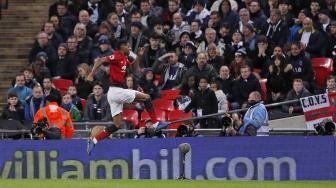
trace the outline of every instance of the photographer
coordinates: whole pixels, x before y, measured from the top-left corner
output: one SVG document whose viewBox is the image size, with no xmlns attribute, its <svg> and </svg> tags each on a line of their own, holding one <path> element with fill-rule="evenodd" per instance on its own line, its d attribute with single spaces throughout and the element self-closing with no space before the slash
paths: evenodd
<svg viewBox="0 0 336 188">
<path fill-rule="evenodd" d="M 266 109 L 262 102 L 260 93 L 256 91 L 254 91 L 249 94 L 248 102 L 250 107 L 249 107 L 242 120 L 240 119 L 238 115 L 234 114 L 232 116 L 231 125 L 226 128 L 225 130 L 226 134 L 224 135 L 233 136 L 256 136 L 258 132 L 259 133 L 263 133 L 268 132 L 268 114 Z"/>
<path fill-rule="evenodd" d="M 203 136 L 199 134 L 199 133 L 195 131 L 195 128 L 193 124 L 193 121 L 186 121 L 185 124 L 181 125 L 177 128 L 177 132 L 175 137 L 201 137 Z"/>
<path fill-rule="evenodd" d="M 166 138 L 166 135 L 161 132 L 160 130 L 156 130 L 156 128 L 154 127 L 152 122 L 151 119 L 146 119 L 144 123 L 144 127 L 140 127 L 137 132 L 137 133 L 134 138 Z"/>
<path fill-rule="evenodd" d="M 58 106 L 57 101 L 57 97 L 53 95 L 48 95 L 46 98 L 46 106 L 38 110 L 34 117 L 32 132 L 33 135 L 45 139 L 55 139 L 68 138 L 72 138 L 74 130 L 69 112 Z"/>
</svg>

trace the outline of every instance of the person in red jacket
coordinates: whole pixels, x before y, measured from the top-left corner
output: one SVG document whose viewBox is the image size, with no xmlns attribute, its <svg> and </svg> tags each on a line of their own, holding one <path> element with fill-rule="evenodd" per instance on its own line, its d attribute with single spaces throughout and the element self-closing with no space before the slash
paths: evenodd
<svg viewBox="0 0 336 188">
<path fill-rule="evenodd" d="M 74 130 L 71 118 L 69 112 L 68 112 L 64 109 L 58 106 L 56 97 L 52 95 L 50 95 L 46 97 L 46 106 L 38 110 L 34 117 L 33 126 L 33 131 L 41 122 L 43 123 L 47 123 L 45 122 L 43 121 L 47 121 L 47 122 L 48 127 L 44 129 L 43 127 L 42 131 L 43 136 L 44 134 L 45 139 L 61 139 L 65 138 L 69 139 L 72 138 Z"/>
</svg>

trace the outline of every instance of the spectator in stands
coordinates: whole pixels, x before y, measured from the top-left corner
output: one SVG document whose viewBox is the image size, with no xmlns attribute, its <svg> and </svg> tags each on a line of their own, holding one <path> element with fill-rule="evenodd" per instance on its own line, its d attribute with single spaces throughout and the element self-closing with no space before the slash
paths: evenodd
<svg viewBox="0 0 336 188">
<path fill-rule="evenodd" d="M 321 7 L 320 6 L 320 2 L 317 0 L 313 0 L 311 1 L 310 2 L 310 13 L 309 17 L 311 18 L 314 23 L 318 23 L 319 19 L 319 12 Z"/>
<path fill-rule="evenodd" d="M 336 21 L 332 21 L 330 25 L 330 31 L 328 35 L 327 41 L 328 41 L 327 51 L 326 53 L 327 57 L 331 57 L 334 61 L 335 62 L 336 60 Z M 336 69 L 334 68 L 334 73 L 332 74 L 335 74 Z M 334 65 L 335 68 L 335 64 Z"/>
<path fill-rule="evenodd" d="M 235 79 L 239 79 L 240 75 L 241 77 L 241 73 L 240 69 L 242 66 L 247 65 L 251 68 L 252 68 L 252 65 L 247 60 L 247 56 L 245 48 L 242 48 L 235 52 L 235 57 L 233 61 L 232 61 L 230 66 L 231 70 L 231 74 Z"/>
<path fill-rule="evenodd" d="M 197 64 L 188 69 L 186 75 L 189 76 L 194 75 L 198 79 L 202 77 L 205 77 L 212 81 L 217 78 L 217 73 L 214 67 L 213 66 L 208 64 L 207 62 L 207 58 L 206 54 L 201 52 L 197 54 L 196 62 Z"/>
<path fill-rule="evenodd" d="M 49 20 L 49 21 L 53 23 L 55 30 L 56 33 L 60 34 L 63 40 L 65 41 L 67 38 L 68 37 L 65 30 L 60 26 L 60 21 L 58 16 L 56 15 L 54 15 L 50 17 Z"/>
<path fill-rule="evenodd" d="M 177 12 L 173 14 L 173 22 L 174 24 L 171 30 L 172 33 L 175 39 L 174 40 L 172 43 L 172 45 L 176 45 L 179 41 L 181 33 L 185 31 L 187 31 L 189 32 L 191 28 L 190 29 L 190 25 L 187 22 L 183 21 L 183 17 L 182 17 L 181 13 Z"/>
<path fill-rule="evenodd" d="M 46 105 L 45 100 L 45 98 L 43 94 L 42 87 L 38 85 L 39 86 L 35 86 L 32 90 L 32 96 L 29 97 L 26 101 L 25 112 L 24 116 L 26 121 L 28 121 L 32 122 L 36 113 L 38 110 Z"/>
<path fill-rule="evenodd" d="M 198 88 L 198 81 L 196 80 L 196 76 L 192 75 L 188 77 L 187 77 L 186 81 L 184 81 L 181 87 L 181 90 L 180 94 L 181 98 L 183 96 L 187 96 L 191 98 L 193 97 L 195 93 Z"/>
<path fill-rule="evenodd" d="M 207 77 L 201 77 L 199 81 L 199 88 L 200 89 L 196 90 L 195 94 L 192 99 L 190 104 L 184 109 L 184 112 L 188 113 L 191 109 L 194 109 L 197 114 L 198 117 L 209 114 L 217 113 L 218 111 L 218 105 L 216 96 L 214 92 L 208 88 L 208 81 Z M 200 120 L 200 124 L 201 128 L 213 128 L 217 127 L 217 122 L 212 118 L 206 118 L 208 119 L 204 119 Z"/>
<path fill-rule="evenodd" d="M 243 42 L 242 34 L 240 32 L 236 31 L 234 33 L 233 31 L 232 38 L 232 42 L 228 44 L 227 48 L 229 48 L 230 55 L 229 53 L 229 55 L 234 57 L 234 54 L 240 49 L 244 49 L 245 53 L 246 51 L 246 45 L 248 45 Z"/>
<path fill-rule="evenodd" d="M 110 24 L 106 21 L 104 21 L 99 25 L 98 30 L 95 36 L 94 41 L 94 45 L 96 45 L 98 41 L 100 36 L 103 35 L 109 36 L 108 37 L 110 41 L 110 42 L 114 40 L 113 37 L 113 35 Z"/>
<path fill-rule="evenodd" d="M 64 30 L 67 37 L 71 35 L 73 32 L 74 27 L 77 21 L 76 22 L 76 17 L 68 12 L 68 7 L 66 3 L 60 2 L 57 5 L 57 15 L 59 18 L 60 27 Z"/>
<path fill-rule="evenodd" d="M 230 63 L 225 60 L 224 57 L 219 55 L 219 50 L 218 52 L 217 47 L 215 43 L 210 43 L 209 45 L 208 43 L 207 52 L 208 60 L 207 60 L 209 65 L 212 65 L 215 69 L 217 73 L 218 71 L 222 65 L 229 65 Z"/>
<path fill-rule="evenodd" d="M 199 46 L 199 44 L 203 41 L 204 35 L 203 31 L 201 29 L 201 23 L 200 21 L 196 19 L 191 22 L 191 27 L 190 36 L 193 43 L 194 41 L 195 45 L 195 46 Z M 212 22 L 215 22 L 209 20 L 210 24 L 212 24 Z M 211 26 L 210 28 L 212 28 Z"/>
<path fill-rule="evenodd" d="M 56 32 L 55 31 L 55 27 L 53 23 L 54 22 L 49 21 L 44 23 L 43 31 L 48 35 L 48 40 L 50 44 L 51 44 L 54 49 L 57 49 L 60 43 L 61 44 L 63 41 L 63 39 L 61 35 Z"/>
<path fill-rule="evenodd" d="M 308 17 L 303 20 L 303 25 L 302 29 L 298 30 L 298 32 L 295 40 L 300 42 L 301 43 L 301 47 L 305 50 L 307 57 L 311 58 L 316 57 L 320 57 L 324 55 L 325 53 L 324 46 L 323 46 L 325 42 L 324 37 L 321 33 L 320 31 L 316 30 L 313 26 L 313 21 L 309 18 Z"/>
<path fill-rule="evenodd" d="M 108 14 L 107 21 L 110 25 L 111 29 L 113 33 L 113 40 L 112 42 L 114 47 L 116 42 L 116 41 L 114 40 L 127 38 L 128 33 L 129 34 L 126 30 L 122 25 L 122 24 L 119 20 L 119 18 L 116 12 L 112 12 Z"/>
<path fill-rule="evenodd" d="M 96 33 L 98 29 L 98 28 L 97 24 L 92 22 L 89 18 L 89 15 L 88 11 L 84 10 L 82 10 L 79 12 L 78 19 L 79 23 L 84 24 L 86 28 L 87 34 L 87 35 L 93 39 L 94 38 Z"/>
<path fill-rule="evenodd" d="M 159 44 L 161 37 L 157 34 L 155 33 L 151 35 L 149 39 L 149 45 L 144 47 L 144 53 L 141 59 L 141 66 L 145 68 L 152 67 L 153 67 L 153 65 L 157 59 L 166 53 L 166 52 L 165 48 L 161 48 Z"/>
<path fill-rule="evenodd" d="M 162 14 L 163 20 L 163 22 L 170 23 L 168 24 L 173 25 L 173 14 L 177 12 L 181 12 L 182 10 L 183 9 L 179 6 L 179 2 L 176 0 L 168 0 L 168 5 L 167 9 L 163 11 L 163 16 Z"/>
<path fill-rule="evenodd" d="M 220 88 L 224 93 L 226 96 L 227 100 L 231 102 L 233 97 L 232 95 L 232 91 L 234 80 L 233 76 L 230 74 L 230 70 L 228 66 L 226 65 L 222 65 L 219 71 L 219 75 L 216 79 L 216 83 L 217 81 L 220 85 Z"/>
<path fill-rule="evenodd" d="M 282 46 L 286 44 L 289 34 L 289 30 L 288 26 L 285 21 L 284 22 L 281 18 L 281 14 L 279 10 L 280 9 L 273 9 L 271 10 L 270 11 L 270 15 L 268 23 L 266 24 L 262 30 L 261 34 L 265 35 L 268 39 L 269 40 L 269 44 L 273 47 L 273 46 L 278 45 Z"/>
<path fill-rule="evenodd" d="M 218 11 L 214 11 L 210 13 L 210 19 L 209 19 L 207 27 L 210 28 L 212 28 L 216 30 L 217 33 L 220 29 L 221 24 L 220 20 L 221 21 L 220 15 Z M 191 24 L 192 26 L 192 21 Z M 201 26 L 200 24 L 199 26 Z M 201 30 L 201 27 L 200 28 Z"/>
<path fill-rule="evenodd" d="M 151 119 L 148 119 L 144 121 L 144 126 L 139 128 L 137 131 L 137 133 L 134 138 L 166 138 L 166 135 L 161 132 L 155 132 L 155 127 L 154 127 L 152 122 Z"/>
<path fill-rule="evenodd" d="M 100 24 L 106 17 L 108 13 L 112 11 L 112 7 L 111 6 L 110 1 L 106 1 L 94 0 L 85 0 L 87 1 L 83 3 L 81 7 L 81 9 L 87 10 L 91 18 L 89 18 L 93 23 Z"/>
<path fill-rule="evenodd" d="M 89 63 L 89 59 L 88 54 L 85 53 L 85 50 L 83 54 L 78 48 L 78 42 L 76 37 L 74 36 L 70 36 L 67 40 L 67 44 L 69 52 L 69 58 L 71 62 L 77 66 L 78 65 L 81 63 Z"/>
<path fill-rule="evenodd" d="M 122 27 L 123 28 L 125 29 L 127 24 L 130 22 L 130 16 L 129 12 L 125 10 L 125 2 L 122 0 L 116 0 L 115 5 L 115 11 L 118 17 L 119 23 L 121 23 Z"/>
<path fill-rule="evenodd" d="M 292 65 L 293 69 L 292 79 L 298 79 L 296 78 L 302 79 L 307 89 L 313 91 L 315 88 L 313 81 L 314 81 L 314 75 L 311 63 L 309 59 L 305 57 L 304 51 L 302 49 L 300 43 L 293 42 L 291 45 L 290 55 L 288 63 Z"/>
<path fill-rule="evenodd" d="M 17 95 L 13 93 L 9 93 L 7 97 L 7 104 L 3 109 L 3 111 L 1 115 L 1 119 L 6 120 L 17 120 L 21 122 L 22 124 L 24 121 L 24 108 L 21 104 L 19 100 Z"/>
<path fill-rule="evenodd" d="M 87 35 L 86 27 L 84 24 L 78 23 L 77 23 L 74 29 L 74 36 L 77 38 L 78 46 L 77 46 L 79 53 L 83 55 L 88 57 L 92 48 L 93 44 L 92 38 L 88 36 Z"/>
<path fill-rule="evenodd" d="M 320 11 L 318 17 L 319 15 L 319 22 L 317 24 L 317 29 L 321 32 L 322 32 L 323 35 L 328 33 L 329 31 L 330 33 L 330 24 L 332 20 L 331 21 L 330 12 L 328 9 L 325 9 Z"/>
<path fill-rule="evenodd" d="M 191 35 L 189 31 L 183 31 L 180 35 L 180 39 L 176 45 L 175 43 L 175 52 L 176 50 L 178 54 L 182 52 L 184 47 L 185 47 L 188 41 L 192 41 Z"/>
<path fill-rule="evenodd" d="M 34 63 L 36 60 L 37 54 L 40 52 L 44 52 L 47 54 L 48 60 L 48 64 L 46 64 L 49 70 L 53 67 L 52 66 L 56 61 L 57 57 L 57 53 L 54 47 L 48 43 L 48 34 L 43 31 L 42 31 L 37 34 L 37 42 L 35 42 L 29 54 L 29 60 L 30 64 Z"/>
<path fill-rule="evenodd" d="M 247 107 L 249 94 L 253 91 L 256 91 L 261 92 L 261 87 L 259 82 L 255 75 L 251 73 L 251 69 L 248 65 L 244 65 L 240 67 L 240 77 L 234 82 L 233 87 L 233 98 L 234 98 L 231 104 L 232 109 L 245 108 Z"/>
<path fill-rule="evenodd" d="M 46 65 L 48 64 L 48 57 L 46 53 L 44 52 L 39 52 L 36 56 L 35 62 L 31 65 L 32 69 L 33 69 L 33 73 L 35 77 L 37 82 L 42 85 L 43 79 L 45 77 L 50 77 L 51 75 L 50 71 Z"/>
<path fill-rule="evenodd" d="M 193 42 L 192 41 L 188 41 L 184 47 L 181 53 L 179 54 L 178 61 L 182 63 L 188 69 L 196 64 L 196 48 Z"/>
<path fill-rule="evenodd" d="M 78 74 L 77 76 L 74 83 L 76 87 L 78 92 L 77 92 L 79 97 L 85 99 L 89 96 L 90 93 L 92 93 L 93 85 L 92 80 L 88 80 L 87 78 L 89 73 L 90 73 L 90 69 L 88 65 L 84 63 L 83 63 L 79 65 L 78 64 L 77 69 Z"/>
<path fill-rule="evenodd" d="M 191 24 L 192 20 L 199 19 L 202 25 L 202 28 L 206 28 L 208 26 L 208 22 L 210 18 L 210 12 L 206 9 L 204 0 L 197 0 L 193 2 L 195 3 L 194 4 L 192 9 L 188 11 L 187 16 L 186 14 L 186 19 L 189 24 Z"/>
<path fill-rule="evenodd" d="M 71 93 L 65 93 L 62 98 L 62 102 L 60 106 L 64 109 L 70 113 L 70 118 L 71 116 L 72 121 L 77 121 L 81 120 L 81 115 L 79 110 L 76 106 L 76 105 L 73 104 L 71 95 L 69 94 Z"/>
<path fill-rule="evenodd" d="M 335 93 L 336 91 L 336 83 L 335 76 L 333 75 L 329 75 L 327 78 L 326 84 L 326 88 L 320 93 Z"/>
<path fill-rule="evenodd" d="M 68 56 L 68 46 L 64 43 L 62 43 L 58 48 L 58 60 L 55 66 L 52 70 L 54 71 L 52 75 L 54 76 L 53 79 L 58 79 L 62 78 L 63 79 L 74 80 L 75 76 L 76 68 L 76 64 L 75 66 L 74 62 L 71 62 L 69 57 Z"/>
<path fill-rule="evenodd" d="M 229 110 L 227 98 L 223 91 L 222 91 L 220 87 L 220 83 L 215 81 L 211 83 L 211 90 L 216 93 L 215 94 L 217 99 L 218 105 L 218 113 L 227 112 Z"/>
<path fill-rule="evenodd" d="M 26 100 L 30 97 L 32 93 L 32 89 L 29 89 L 31 88 L 25 86 L 25 78 L 23 74 L 17 74 L 15 77 L 15 83 L 14 87 L 9 89 L 8 92 L 8 94 L 11 93 L 16 95 L 20 101 L 20 102 L 24 108 L 26 104 Z"/>
<path fill-rule="evenodd" d="M 155 15 L 161 13 L 155 12 L 158 10 L 157 8 L 161 9 L 158 7 L 154 6 L 153 1 L 145 0 L 141 0 L 140 5 L 141 20 L 141 24 L 146 28 L 148 28 L 151 22 L 150 22 Z M 159 11 L 161 11 L 160 9 Z"/>
<path fill-rule="evenodd" d="M 294 41 L 298 31 L 302 28 L 302 23 L 305 18 L 309 15 L 309 12 L 306 10 L 301 10 L 298 15 L 297 18 L 294 18 L 294 24 L 290 29 L 290 35 L 288 41 L 290 43 Z"/>
<path fill-rule="evenodd" d="M 290 2 L 287 0 L 279 0 L 278 3 L 278 7 L 280 11 L 282 19 L 287 23 L 288 27 L 292 27 L 294 24 L 294 16 L 291 11 L 290 9 L 289 11 L 290 6 Z"/>
<path fill-rule="evenodd" d="M 226 132 L 231 132 L 230 135 L 251 136 L 256 136 L 259 131 L 262 134 L 268 133 L 268 113 L 266 108 L 263 104 L 262 100 L 261 95 L 258 91 L 255 91 L 250 93 L 248 98 L 249 108 L 245 114 L 242 121 L 235 118 L 232 119 L 236 122 L 242 122 L 242 123 L 237 131 L 233 128 L 229 128 L 231 129 Z M 237 117 L 239 116 L 235 116 L 233 117 Z"/>
<path fill-rule="evenodd" d="M 110 107 L 108 103 L 106 95 L 103 92 L 103 88 L 102 84 L 98 83 L 95 83 L 93 89 L 93 93 L 88 96 L 86 106 L 84 112 L 84 120 L 89 121 L 87 120 L 94 121 L 108 121 L 112 120 L 110 109 Z"/>
<path fill-rule="evenodd" d="M 297 102 L 283 105 L 282 108 L 283 112 L 287 113 L 291 116 L 299 115 L 303 112 L 301 104 L 299 100 L 300 98 L 303 98 L 311 95 L 311 94 L 304 86 L 302 79 L 294 79 L 293 82 L 293 89 L 289 91 L 285 100 L 286 101 L 294 100 L 296 99 L 298 100 Z"/>
<path fill-rule="evenodd" d="M 160 88 L 164 90 L 169 89 L 176 88 L 180 88 L 181 86 L 185 75 L 186 69 L 182 63 L 178 62 L 178 57 L 176 53 L 176 52 L 171 51 L 171 52 L 165 54 L 157 59 L 158 60 L 154 63 L 153 68 L 154 72 L 161 75 L 159 84 Z"/>
<path fill-rule="evenodd" d="M 237 27 L 239 32 L 243 33 L 243 26 L 247 24 L 251 24 L 253 27 L 253 22 L 254 21 L 250 20 L 250 14 L 248 10 L 249 9 L 243 8 L 239 10 L 239 20 L 238 25 Z"/>
<path fill-rule="evenodd" d="M 250 12 L 250 18 L 252 22 L 253 20 L 253 25 L 255 26 L 256 30 L 257 33 L 261 33 L 262 30 L 267 23 L 267 18 L 264 12 L 261 8 L 260 3 L 258 0 L 253 0 L 250 4 L 249 8 L 248 8 Z"/>
<path fill-rule="evenodd" d="M 265 77 L 267 77 L 269 63 L 270 61 L 270 55 L 268 41 L 266 36 L 261 35 L 257 37 L 256 44 L 256 48 L 255 52 L 253 59 L 253 68 L 259 70 L 260 72 L 260 76 L 264 78 Z M 280 48 L 279 46 L 275 46 L 275 48 Z"/>
<path fill-rule="evenodd" d="M 131 48 L 134 53 L 137 53 L 139 49 L 140 48 L 144 47 L 144 46 L 147 42 L 148 39 L 142 31 L 142 26 L 141 22 L 132 22 L 131 28 L 131 32 L 128 39 L 129 43 Z"/>
<path fill-rule="evenodd" d="M 155 76 L 154 72 L 152 68 L 145 68 L 144 71 L 143 76 L 140 81 L 140 87 L 142 88 L 143 92 L 149 95 L 150 95 L 151 99 L 154 99 L 159 98 L 159 92 L 157 86 L 154 84 Z"/>
<path fill-rule="evenodd" d="M 205 40 L 202 41 L 199 45 L 197 49 L 197 53 L 204 52 L 206 52 L 208 48 L 208 46 L 210 43 L 214 43 L 217 44 L 216 37 L 216 30 L 215 30 L 211 28 L 207 28 L 205 31 Z M 220 53 L 218 54 L 223 55 L 223 53 L 224 53 L 220 47 L 216 45 L 217 50 L 216 48 L 216 50 Z"/>
<path fill-rule="evenodd" d="M 113 52 L 108 36 L 104 35 L 101 35 L 98 40 L 98 47 L 94 48 L 91 52 L 90 58 L 91 58 L 90 64 L 94 64 L 94 60 L 99 57 L 102 57 L 107 56 L 112 54 Z"/>
<path fill-rule="evenodd" d="M 31 88 L 31 89 L 35 86 L 40 84 L 35 80 L 32 68 L 28 67 L 25 67 L 22 72 L 23 72 L 25 79 L 25 86 Z"/>
<path fill-rule="evenodd" d="M 77 95 L 77 90 L 76 86 L 72 85 L 71 84 L 68 88 L 67 93 L 69 93 L 70 94 L 72 98 L 72 103 L 77 107 L 78 111 L 79 109 L 82 113 L 84 109 L 83 108 L 82 102 L 81 98 Z"/>
<path fill-rule="evenodd" d="M 256 47 L 256 43 L 257 35 L 255 33 L 255 29 L 253 25 L 248 23 L 243 26 L 243 30 L 242 35 L 243 33 L 244 43 L 248 44 L 247 45 L 248 51 L 253 51 L 251 52 L 255 51 Z"/>
<path fill-rule="evenodd" d="M 44 78 L 43 79 L 43 92 L 45 97 L 50 96 L 48 95 L 52 95 L 57 99 L 57 103 L 60 104 L 61 102 L 61 97 L 60 92 L 56 89 L 52 87 L 52 78 L 50 77 L 46 77 Z"/>
<path fill-rule="evenodd" d="M 236 27 L 238 25 L 239 19 L 239 14 L 238 16 L 237 12 L 233 11 L 231 7 L 231 2 L 228 0 L 224 0 L 220 3 L 218 11 L 220 15 L 222 24 L 225 23 L 231 26 L 232 27 Z M 236 28 L 235 28 L 232 30 L 236 30 Z"/>
<path fill-rule="evenodd" d="M 267 78 L 267 94 L 268 102 L 270 103 L 279 102 L 283 101 L 286 95 L 290 89 L 291 81 L 291 76 L 293 69 L 292 65 L 287 63 L 285 57 L 281 56 L 275 56 L 274 59 L 268 69 L 269 69 L 269 75 Z"/>
</svg>

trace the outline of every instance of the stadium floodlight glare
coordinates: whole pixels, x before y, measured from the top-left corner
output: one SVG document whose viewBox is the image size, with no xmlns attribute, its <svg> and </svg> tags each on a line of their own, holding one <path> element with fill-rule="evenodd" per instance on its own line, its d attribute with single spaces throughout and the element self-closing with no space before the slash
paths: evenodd
<svg viewBox="0 0 336 188">
<path fill-rule="evenodd" d="M 184 180 L 188 179 L 185 176 L 185 158 L 186 154 L 190 151 L 191 147 L 189 143 L 183 143 L 178 146 L 179 150 L 182 155 L 182 170 L 180 172 L 180 177 L 178 179 Z"/>
</svg>

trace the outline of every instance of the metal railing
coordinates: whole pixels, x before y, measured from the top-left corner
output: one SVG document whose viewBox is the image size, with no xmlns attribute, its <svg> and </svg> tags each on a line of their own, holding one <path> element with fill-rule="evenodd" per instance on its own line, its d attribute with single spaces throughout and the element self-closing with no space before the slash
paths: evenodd
<svg viewBox="0 0 336 188">
<path fill-rule="evenodd" d="M 8 7 L 8 0 L 0 0 L 0 21 L 2 18 L 2 9 L 7 9 Z"/>
<path fill-rule="evenodd" d="M 246 111 L 249 109 L 245 108 L 243 109 L 231 110 L 231 111 L 206 115 L 199 117 L 194 117 L 176 120 L 167 123 L 169 124 L 165 127 L 162 127 L 162 133 L 176 133 L 178 129 L 168 129 L 171 124 L 201 119 L 213 117 L 222 116 L 222 115 L 236 113 Z M 98 125 L 112 125 L 113 123 L 112 121 L 106 122 L 99 122 L 87 121 L 85 122 L 73 122 L 75 129 L 75 134 L 84 134 L 89 135 L 91 128 Z M 282 134 L 301 133 L 305 135 L 312 134 L 315 132 L 312 130 L 296 128 L 270 128 L 269 131 L 270 135 L 275 134 Z M 30 130 L 8 130 L 0 129 L 0 135 L 2 139 L 9 133 L 14 134 L 12 133 L 22 134 L 22 135 L 26 134 L 30 134 Z M 299 98 L 295 100 L 293 100 L 275 103 L 265 105 L 266 108 L 274 107 L 283 105 L 288 104 L 299 102 Z M 214 134 L 219 133 L 223 130 L 221 129 L 194 129 L 199 133 L 210 133 Z M 121 129 L 114 133 L 115 135 L 128 134 L 136 134 L 138 129 L 131 130 Z"/>
</svg>

